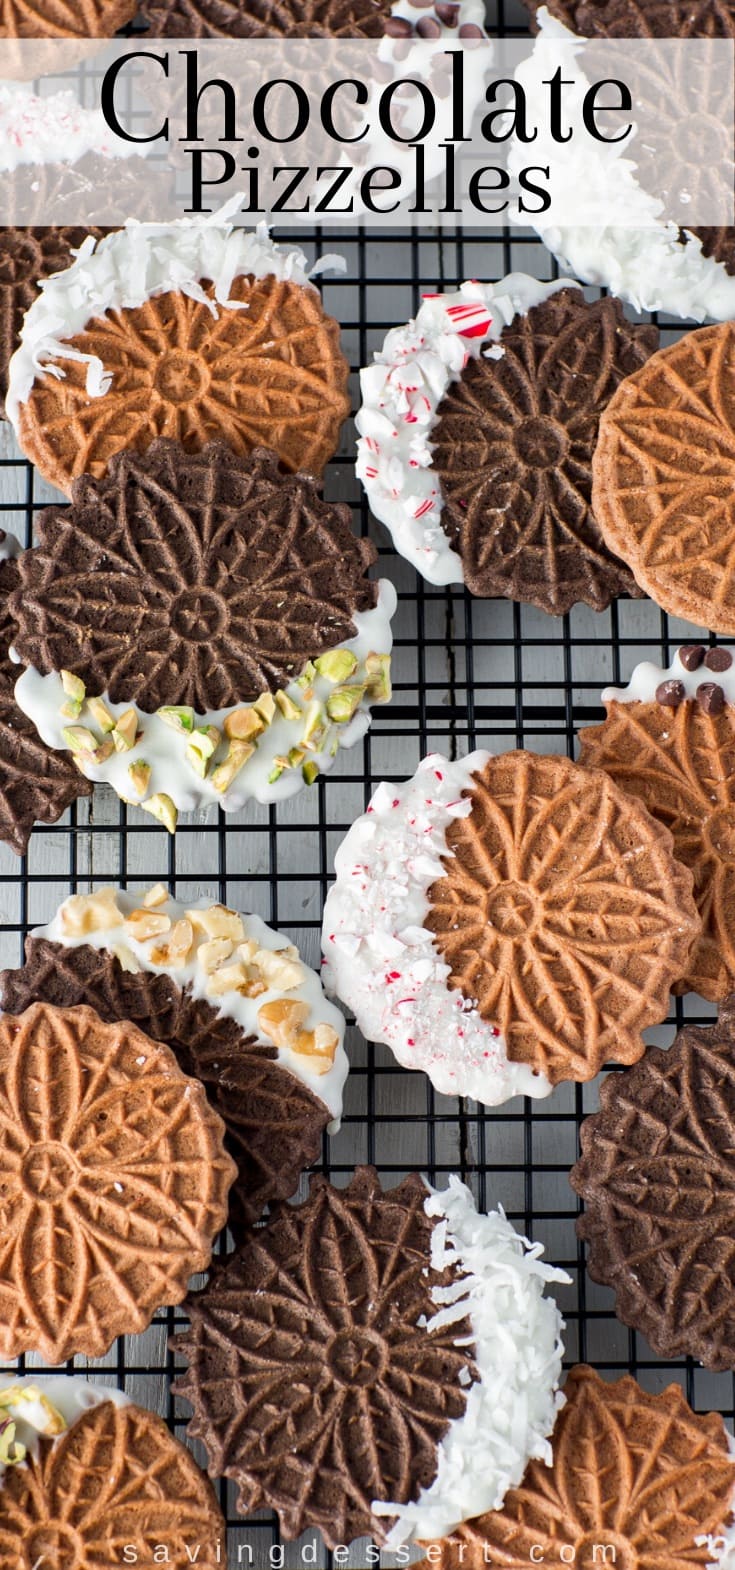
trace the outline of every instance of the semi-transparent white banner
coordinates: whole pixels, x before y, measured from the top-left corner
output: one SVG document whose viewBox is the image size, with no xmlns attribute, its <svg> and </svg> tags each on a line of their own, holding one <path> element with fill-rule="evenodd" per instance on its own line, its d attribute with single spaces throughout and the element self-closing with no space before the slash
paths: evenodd
<svg viewBox="0 0 735 1570">
<path fill-rule="evenodd" d="M 147 41 L 145 36 L 96 46 L 71 42 L 0 42 L 0 223 L 114 225 L 128 218 L 163 221 L 216 211 L 236 197 L 243 224 L 266 218 L 280 224 L 494 226 L 502 223 L 543 226 L 720 226 L 733 224 L 734 151 L 733 44 L 725 40 L 576 41 L 570 37 L 493 41 L 447 28 L 442 36 L 349 40 Z"/>
</svg>

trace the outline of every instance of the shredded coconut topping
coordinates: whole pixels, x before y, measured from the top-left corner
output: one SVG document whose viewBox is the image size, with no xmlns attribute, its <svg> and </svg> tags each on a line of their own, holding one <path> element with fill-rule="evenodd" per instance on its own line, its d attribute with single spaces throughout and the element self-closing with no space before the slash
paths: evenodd
<svg viewBox="0 0 735 1570">
<path fill-rule="evenodd" d="M 472 357 L 498 358 L 503 350 L 497 342 L 504 327 L 571 281 L 544 283 L 523 274 L 511 274 L 494 285 L 466 281 L 455 294 L 427 295 L 415 319 L 389 332 L 372 365 L 360 371 L 362 405 L 355 421 L 360 435 L 356 470 L 365 487 L 372 511 L 390 530 L 396 547 L 432 584 L 463 582 L 463 565 L 440 524 L 443 501 L 438 477 L 433 467 L 430 433 L 437 421 L 437 410 L 451 383 L 459 378 Z"/>
<path fill-rule="evenodd" d="M 432 933 L 423 926 L 429 910 L 428 889 L 445 872 L 440 857 L 447 855 L 446 829 L 454 818 L 468 815 L 472 803 L 461 795 L 489 755 L 480 751 L 459 762 L 450 762 L 437 753 L 425 759 L 412 779 L 399 787 L 383 783 L 376 789 L 366 813 L 355 822 L 335 855 L 336 880 L 325 903 L 323 931 L 324 985 L 354 1011 L 359 1027 L 367 1038 L 388 1044 L 402 1066 L 424 1070 L 440 1093 L 470 1097 L 494 1106 L 517 1094 L 541 1097 L 550 1093 L 549 1081 L 526 1064 L 509 1061 L 503 1037 L 460 992 L 447 986 L 450 969 L 435 950 Z"/>
<path fill-rule="evenodd" d="M 558 1390 L 563 1352 L 563 1320 L 554 1298 L 543 1296 L 547 1283 L 569 1284 L 568 1274 L 542 1262 L 543 1247 L 519 1236 L 501 1209 L 487 1214 L 478 1213 L 470 1190 L 453 1174 L 444 1192 L 431 1191 L 424 1208 L 428 1216 L 437 1218 L 432 1237 L 431 1266 L 437 1271 L 456 1270 L 457 1278 L 448 1286 L 431 1288 L 437 1311 L 427 1326 L 429 1331 L 453 1324 L 469 1315 L 473 1331 L 474 1359 L 481 1378 L 469 1387 L 464 1415 L 450 1426 L 439 1447 L 437 1476 L 413 1504 L 372 1503 L 375 1514 L 397 1516 L 386 1545 L 390 1552 L 411 1538 L 441 1538 L 465 1520 L 500 1507 L 508 1490 L 519 1484 L 531 1458 L 551 1463 L 550 1435 L 564 1398 Z"/>
<path fill-rule="evenodd" d="M 250 274 L 258 278 L 270 275 L 308 287 L 311 277 L 328 267 L 345 269 L 342 258 L 327 255 L 310 268 L 302 250 L 284 250 L 271 239 L 266 223 L 251 231 L 237 228 L 228 220 L 241 204 L 240 196 L 212 216 L 163 224 L 128 222 L 125 228 L 96 241 L 92 236 L 84 242 L 72 266 L 41 283 L 40 293 L 25 316 L 20 344 L 10 363 L 6 411 L 17 432 L 20 405 L 28 400 L 36 375 L 49 358 L 66 358 L 87 363 L 87 390 L 91 398 L 105 395 L 111 378 L 99 358 L 73 349 L 67 341 L 81 332 L 90 320 L 110 310 L 138 308 L 155 295 L 174 290 L 208 306 L 216 318 L 220 309 L 247 309 L 246 304 L 229 299 L 235 277 Z M 213 300 L 203 289 L 201 280 L 210 280 L 214 290 Z M 60 367 L 48 367 L 50 374 L 63 376 Z"/>
</svg>

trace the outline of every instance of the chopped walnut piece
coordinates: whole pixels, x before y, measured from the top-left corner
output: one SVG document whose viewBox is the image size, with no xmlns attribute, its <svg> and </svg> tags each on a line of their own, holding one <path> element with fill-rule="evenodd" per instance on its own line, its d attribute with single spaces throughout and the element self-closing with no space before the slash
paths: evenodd
<svg viewBox="0 0 735 1570">
<path fill-rule="evenodd" d="M 162 883 L 158 883 L 147 891 L 143 898 L 142 903 L 145 908 L 149 909 L 165 904 L 169 897 L 169 891 Z"/>
<path fill-rule="evenodd" d="M 305 976 L 305 969 L 302 963 L 286 956 L 283 950 L 267 950 L 259 949 L 252 963 L 263 977 L 269 988 L 289 991 L 301 985 Z"/>
<path fill-rule="evenodd" d="M 312 1070 L 318 1074 L 326 1073 L 333 1064 L 339 1038 L 334 1028 L 325 1023 L 319 1023 L 312 1032 L 299 1031 L 292 1048 L 297 1054 L 309 1057 Z"/>
<path fill-rule="evenodd" d="M 172 924 L 171 919 L 168 915 L 139 908 L 131 913 L 126 919 L 126 927 L 134 938 L 141 942 L 145 942 L 170 931 Z"/>
<path fill-rule="evenodd" d="M 186 963 L 194 942 L 194 935 L 191 923 L 188 919 L 181 919 L 176 922 L 171 931 L 167 942 L 159 945 L 150 951 L 150 960 L 155 964 L 177 967 Z"/>
<path fill-rule="evenodd" d="M 279 999 L 261 1006 L 257 1016 L 260 1029 L 276 1046 L 293 1048 L 296 1039 L 309 1014 L 309 1004 L 295 1000 Z"/>
<path fill-rule="evenodd" d="M 197 953 L 197 959 L 207 974 L 212 972 L 234 953 L 234 943 L 228 938 L 217 938 L 200 944 Z"/>
<path fill-rule="evenodd" d="M 116 890 L 110 887 L 106 887 L 92 894 L 70 896 L 61 907 L 60 915 L 62 931 L 69 936 L 80 937 L 92 932 L 103 930 L 123 925 L 124 918 L 117 905 Z"/>
<path fill-rule="evenodd" d="M 234 943 L 245 939 L 245 930 L 241 915 L 220 904 L 216 904 L 206 909 L 192 909 L 185 913 L 196 930 L 201 930 L 210 938 L 228 938 Z"/>
<path fill-rule="evenodd" d="M 207 986 L 207 996 L 220 996 L 231 991 L 241 991 L 246 987 L 249 981 L 248 972 L 246 966 L 240 962 L 223 965 L 210 974 Z"/>
</svg>

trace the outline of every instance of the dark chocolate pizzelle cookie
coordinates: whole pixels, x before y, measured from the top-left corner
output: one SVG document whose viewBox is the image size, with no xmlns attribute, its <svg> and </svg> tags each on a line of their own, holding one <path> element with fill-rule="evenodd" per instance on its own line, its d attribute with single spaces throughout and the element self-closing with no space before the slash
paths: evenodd
<svg viewBox="0 0 735 1570">
<path fill-rule="evenodd" d="M 43 1001 L 64 1008 L 88 1003 L 106 1023 L 128 1019 L 152 1039 L 165 1043 L 172 1050 L 183 1072 L 203 1083 L 209 1103 L 223 1119 L 226 1130 L 225 1146 L 239 1169 L 229 1196 L 231 1226 L 255 1221 L 270 1201 L 292 1196 L 302 1172 L 320 1155 L 322 1134 L 330 1120 L 330 1112 L 299 1078 L 279 1067 L 277 1050 L 245 1035 L 237 1023 L 204 999 L 193 999 L 190 987 L 179 988 L 169 976 L 125 970 L 111 951 L 84 944 L 73 948 L 32 936 L 26 938 L 24 967 L 0 973 L 0 996 L 5 1014 L 20 1015 L 32 1002 Z"/>
<path fill-rule="evenodd" d="M 20 577 L 16 557 L 0 558 L 0 838 L 19 854 L 24 854 L 34 823 L 52 824 L 57 821 L 75 799 L 90 796 L 92 787 L 78 771 L 69 758 L 46 747 L 31 721 L 21 712 L 14 699 L 14 687 L 19 668 L 9 659 L 9 650 L 14 640 L 15 626 L 8 609 L 9 598 L 18 585 Z M 0 547 L 8 537 L 0 530 Z"/>
<path fill-rule="evenodd" d="M 713 1028 L 683 1027 L 668 1050 L 650 1048 L 632 1069 L 608 1077 L 600 1089 L 600 1111 L 584 1121 L 581 1131 L 582 1157 L 569 1175 L 573 1187 L 586 1203 L 577 1230 L 588 1247 L 588 1269 L 593 1279 L 611 1287 L 616 1295 L 616 1312 L 623 1323 L 644 1333 L 656 1353 L 665 1358 L 690 1355 L 714 1370 L 735 1369 L 735 1177 L 732 1155 L 735 1138 L 735 995 L 730 995 Z"/>
<path fill-rule="evenodd" d="M 428 1331 L 438 1305 L 431 1288 L 452 1284 L 453 1271 L 432 1269 L 432 1223 L 424 1209 L 429 1190 L 416 1174 L 383 1193 L 375 1169 L 361 1167 L 347 1189 L 337 1191 L 321 1175 L 312 1180 L 309 1200 L 298 1206 L 280 1206 L 264 1228 L 253 1232 L 224 1266 L 213 1269 L 208 1287 L 186 1299 L 191 1328 L 173 1338 L 172 1347 L 190 1366 L 173 1388 L 195 1408 L 188 1432 L 206 1445 L 211 1475 L 231 1478 L 239 1490 L 239 1509 L 247 1513 L 267 1506 L 277 1511 L 284 1538 L 295 1538 L 308 1526 L 319 1527 L 328 1546 L 344 1544 L 367 1533 L 386 1536 L 371 1507 L 374 1500 L 404 1503 L 434 1480 L 439 1440 L 467 1405 L 463 1369 L 476 1378 L 469 1320 Z"/>
<path fill-rule="evenodd" d="M 42 673 L 72 669 L 92 692 L 106 692 L 113 702 L 135 702 L 149 714 L 165 705 L 192 705 L 199 714 L 222 709 L 276 688 L 301 671 L 306 662 L 354 635 L 353 614 L 376 606 L 378 587 L 363 576 L 377 556 L 375 546 L 352 533 L 348 506 L 325 503 L 309 475 L 283 475 L 273 454 L 260 449 L 242 459 L 217 442 L 192 455 L 175 442 L 159 439 L 143 455 L 127 451 L 113 459 L 101 481 L 85 476 L 74 483 L 72 507 L 46 509 L 38 523 L 38 545 L 18 558 L 19 587 L 11 603 L 18 625 L 14 643 L 21 660 Z"/>
<path fill-rule="evenodd" d="M 259 37 L 346 37 L 367 38 L 380 37 L 389 30 L 386 25 L 391 13 L 390 0 L 144 0 L 141 13 L 154 37 L 238 38 Z"/>
<path fill-rule="evenodd" d="M 629 324 L 618 301 L 608 298 L 589 303 L 578 288 L 562 289 L 513 319 L 501 332 L 502 358 L 472 357 L 441 403 L 432 433 L 433 465 L 439 475 L 443 500 L 442 527 L 462 559 L 466 586 L 479 597 L 506 596 L 560 615 L 578 601 L 603 610 L 617 594 L 641 595 L 631 570 L 605 546 L 592 506 L 592 461 L 601 413 L 622 379 L 643 364 L 658 346 L 657 328 Z"/>
</svg>

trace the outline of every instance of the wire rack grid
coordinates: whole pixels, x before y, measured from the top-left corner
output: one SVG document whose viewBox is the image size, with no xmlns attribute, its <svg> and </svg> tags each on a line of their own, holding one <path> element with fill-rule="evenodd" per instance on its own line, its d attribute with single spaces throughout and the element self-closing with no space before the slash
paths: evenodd
<svg viewBox="0 0 735 1570">
<path fill-rule="evenodd" d="M 185 900 L 203 893 L 237 908 L 256 911 L 298 943 L 307 961 L 318 966 L 321 913 L 337 846 L 381 779 L 404 780 L 429 750 L 460 757 L 478 745 L 496 752 L 517 746 L 574 756 L 577 729 L 602 717 L 598 694 L 607 681 L 625 679 L 640 658 L 664 660 L 679 642 L 708 634 L 672 619 L 648 601 L 619 601 L 600 615 L 579 606 L 561 619 L 506 601 L 474 601 L 459 588 L 434 589 L 388 549 L 384 532 L 370 519 L 354 471 L 354 431 L 348 428 L 327 474 L 326 495 L 352 503 L 357 527 L 377 540 L 381 570 L 398 587 L 393 702 L 375 712 L 371 731 L 355 749 L 340 753 L 333 772 L 292 801 L 226 818 L 209 810 L 182 820 L 175 839 L 103 788 L 71 810 L 56 827 L 36 829 L 22 862 L 0 845 L 0 963 L 20 964 L 26 931 L 49 919 L 66 894 L 114 882 L 137 887 L 161 879 Z M 513 1221 L 571 1275 L 571 1284 L 557 1293 L 566 1319 L 566 1364 L 587 1360 L 609 1376 L 630 1370 L 651 1392 L 677 1381 L 695 1408 L 734 1416 L 733 1376 L 709 1374 L 689 1360 L 665 1362 L 615 1319 L 611 1294 L 588 1279 L 574 1225 L 578 1204 L 567 1179 L 578 1150 L 578 1123 L 597 1106 L 597 1085 L 560 1087 L 544 1102 L 516 1101 L 493 1111 L 436 1094 L 424 1076 L 400 1069 L 386 1048 L 367 1044 L 352 1027 L 347 1031 L 351 1068 L 341 1132 L 324 1141 L 322 1168 L 338 1185 L 347 1182 L 356 1162 L 373 1162 L 387 1185 L 417 1168 L 443 1187 L 447 1173 L 458 1170 L 485 1208 L 502 1203 Z M 546 278 L 557 275 L 553 260 L 533 234 L 497 230 L 445 232 L 416 231 L 327 234 L 323 246 L 346 256 L 347 274 L 323 285 L 326 308 L 339 319 L 353 372 L 353 406 L 358 396 L 357 373 L 391 326 L 414 313 L 424 289 L 454 288 L 464 277 L 497 278 L 512 270 Z M 188 1408 L 169 1393 L 175 1365 L 166 1343 L 182 1311 L 161 1311 L 145 1335 L 120 1339 L 105 1358 L 75 1367 L 161 1413 L 183 1440 Z M 35 513 L 58 498 L 20 456 L 7 427 L 0 429 L 0 524 L 30 544 Z M 281 1546 L 276 1523 L 267 1514 L 245 1523 L 236 1515 L 233 1491 L 221 1485 L 228 1525 L 228 1564 L 301 1566 L 304 1542 Z M 684 1018 L 705 1021 L 713 1012 L 697 998 L 677 999 L 670 1020 L 648 1036 L 665 1045 Z M 512 0 L 501 0 L 491 20 L 500 32 L 523 31 L 525 19 Z M 355 1567 L 365 1563 L 365 1544 L 357 1544 L 338 1561 Z M 663 343 L 687 329 L 661 317 Z M 332 1557 L 319 1547 L 310 1563 L 331 1567 Z M 304 233 L 278 233 L 278 239 L 304 244 Z M 28 1356 L 20 1370 L 38 1369 L 40 1360 Z M 312 236 L 314 254 L 322 248 L 322 237 Z"/>
</svg>

